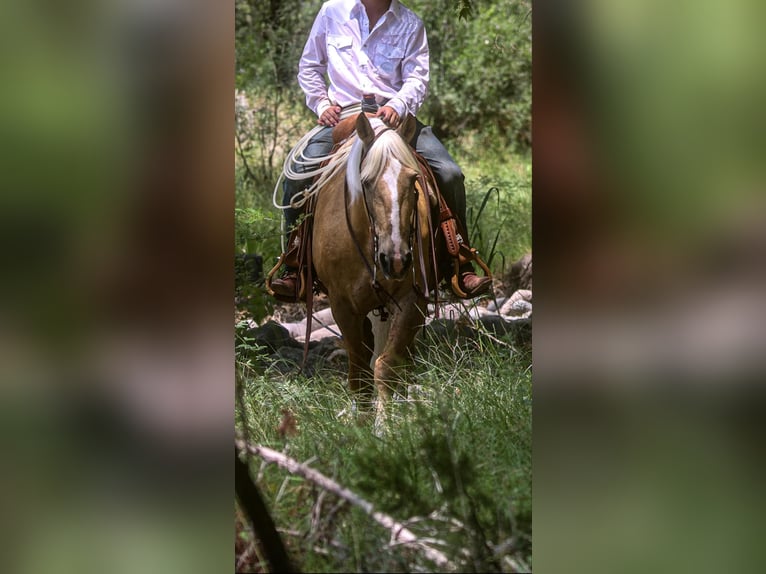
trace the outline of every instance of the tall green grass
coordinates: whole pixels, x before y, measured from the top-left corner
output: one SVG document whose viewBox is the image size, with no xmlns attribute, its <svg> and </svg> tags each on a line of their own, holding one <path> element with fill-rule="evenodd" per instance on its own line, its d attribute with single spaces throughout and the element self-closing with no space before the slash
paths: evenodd
<svg viewBox="0 0 766 574">
<path fill-rule="evenodd" d="M 248 441 L 283 451 L 299 461 L 311 461 L 311 465 L 369 501 L 378 509 L 407 524 L 416 535 L 445 542 L 432 544 L 454 561 L 460 571 L 525 571 L 531 568 L 531 361 L 528 351 L 517 351 L 482 338 L 475 341 L 428 340 L 416 355 L 406 377 L 410 384 L 410 399 L 393 402 L 384 434 L 377 436 L 371 426 L 358 426 L 346 415 L 352 406 L 344 375 L 332 374 L 310 380 L 300 376 L 275 376 L 268 367 L 259 369 L 242 353 L 238 362 L 239 397 L 237 420 Z M 351 571 L 404 572 L 434 571 L 434 567 L 416 549 L 389 545 L 390 534 L 366 515 L 283 470 L 251 459 L 251 473 L 256 476 L 293 557 L 304 571 L 321 572 Z M 297 434 L 282 437 L 277 428 L 287 412 L 295 418 Z"/>
</svg>

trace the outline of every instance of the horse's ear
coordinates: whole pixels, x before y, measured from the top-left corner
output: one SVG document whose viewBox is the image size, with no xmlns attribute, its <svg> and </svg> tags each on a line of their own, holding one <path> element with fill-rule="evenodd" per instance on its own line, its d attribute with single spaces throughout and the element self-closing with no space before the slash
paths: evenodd
<svg viewBox="0 0 766 574">
<path fill-rule="evenodd" d="M 415 117 L 408 113 L 400 125 L 397 129 L 397 132 L 403 140 L 408 143 L 411 143 L 416 131 L 416 122 Z"/>
<path fill-rule="evenodd" d="M 366 115 L 362 112 L 357 116 L 356 125 L 356 130 L 359 137 L 364 143 L 366 148 L 370 147 L 375 137 L 375 133 Z"/>
</svg>

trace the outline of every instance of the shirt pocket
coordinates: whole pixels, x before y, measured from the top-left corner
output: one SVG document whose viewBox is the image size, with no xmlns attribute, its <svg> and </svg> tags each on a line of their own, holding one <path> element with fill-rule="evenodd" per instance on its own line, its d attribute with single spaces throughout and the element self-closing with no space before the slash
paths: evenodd
<svg viewBox="0 0 766 574">
<path fill-rule="evenodd" d="M 327 46 L 327 56 L 330 66 L 337 69 L 344 69 L 349 67 L 353 59 L 353 40 L 350 36 L 338 35 L 328 35 L 326 40 Z"/>
<path fill-rule="evenodd" d="M 398 69 L 405 54 L 404 49 L 400 44 L 393 43 L 393 41 L 385 41 L 377 44 L 374 51 L 373 62 L 378 71 L 384 75 L 389 76 L 393 76 Z"/>
<path fill-rule="evenodd" d="M 330 50 L 341 53 L 350 51 L 352 47 L 353 40 L 350 36 L 338 35 L 328 35 L 327 40 L 327 45 Z"/>
</svg>

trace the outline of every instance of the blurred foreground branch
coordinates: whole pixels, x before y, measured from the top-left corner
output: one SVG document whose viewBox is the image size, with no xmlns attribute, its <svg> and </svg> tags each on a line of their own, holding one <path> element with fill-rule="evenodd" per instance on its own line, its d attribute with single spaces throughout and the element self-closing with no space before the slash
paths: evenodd
<svg viewBox="0 0 766 574">
<path fill-rule="evenodd" d="M 264 446 L 254 445 L 249 445 L 240 440 L 235 440 L 235 444 L 238 450 L 245 450 L 249 453 L 254 454 L 269 462 L 274 463 L 294 474 L 302 477 L 358 507 L 380 524 L 391 531 L 391 544 L 406 544 L 421 549 L 425 556 L 441 568 L 454 570 L 455 566 L 451 563 L 445 554 L 429 546 L 401 523 L 387 515 L 375 510 L 371 503 L 317 471 L 281 453 Z"/>
<path fill-rule="evenodd" d="M 237 497 L 250 520 L 254 531 L 262 546 L 270 567 L 270 572 L 287 572 L 296 573 L 300 571 L 291 563 L 281 538 L 277 531 L 272 519 L 257 487 L 250 477 L 246 464 L 241 461 L 235 451 L 235 488 Z"/>
</svg>

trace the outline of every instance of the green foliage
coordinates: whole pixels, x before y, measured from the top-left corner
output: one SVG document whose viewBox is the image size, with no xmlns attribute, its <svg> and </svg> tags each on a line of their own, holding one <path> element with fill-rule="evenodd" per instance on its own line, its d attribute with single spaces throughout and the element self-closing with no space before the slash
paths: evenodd
<svg viewBox="0 0 766 574">
<path fill-rule="evenodd" d="M 318 0 L 237 0 L 235 4 L 235 35 L 236 85 L 241 88 L 257 85 L 266 86 L 279 90 L 296 88 L 295 77 L 300 56 L 314 18 L 322 2 Z"/>
<path fill-rule="evenodd" d="M 242 370 L 239 420 L 250 441 L 277 449 L 300 461 L 312 460 L 311 465 L 398 520 L 409 520 L 408 526 L 417 536 L 442 540 L 446 545 L 435 545 L 459 565 L 459 571 L 527 571 L 531 565 L 531 356 L 484 340 L 451 342 L 433 337 L 426 341 L 407 375 L 412 387 L 408 400 L 390 405 L 388 430 L 378 438 L 369 426 L 358 426 L 340 413 L 351 409 L 344 377 L 330 376 L 308 380 L 299 375 L 274 377 L 269 370 Z M 399 546 L 389 546 L 390 533 L 362 513 L 304 481 L 274 467 L 261 468 L 257 460 L 251 465 L 278 525 L 285 532 L 289 550 L 304 571 L 324 572 L 341 571 L 434 571 L 421 553 Z M 287 411 L 295 418 L 297 433 L 282 437 L 277 430 Z"/>
<path fill-rule="evenodd" d="M 491 147 L 509 147 L 519 152 L 527 152 L 531 146 L 531 3 L 527 0 L 478 0 L 474 2 L 474 17 L 460 20 L 454 16 L 454 2 L 450 0 L 412 0 L 408 3 L 425 21 L 431 52 L 431 79 L 428 97 L 419 115 L 434 127 L 437 134 L 446 139 L 451 139 L 468 130 L 480 132 L 484 145 Z"/>
<path fill-rule="evenodd" d="M 485 261 L 494 272 L 502 273 L 508 269 L 512 263 L 531 250 L 531 164 L 528 159 L 514 158 L 506 164 L 506 169 L 499 169 L 499 160 L 469 162 L 465 161 L 467 208 L 467 227 L 469 232 L 470 244 L 478 250 Z"/>
</svg>

